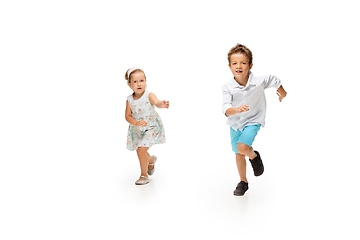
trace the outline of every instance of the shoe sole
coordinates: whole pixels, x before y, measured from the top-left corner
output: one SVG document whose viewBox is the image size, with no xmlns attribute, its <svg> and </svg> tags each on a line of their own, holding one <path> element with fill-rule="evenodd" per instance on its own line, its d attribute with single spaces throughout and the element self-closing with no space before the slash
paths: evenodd
<svg viewBox="0 0 360 240">
<path fill-rule="evenodd" d="M 149 183 L 150 182 L 144 183 L 136 183 L 135 181 L 135 185 L 145 185 Z"/>
<path fill-rule="evenodd" d="M 254 174 L 256 177 L 261 176 L 264 172 L 264 166 L 261 172 L 262 173 L 255 174 L 254 172 Z"/>
<path fill-rule="evenodd" d="M 244 196 L 245 193 L 241 195 L 242 194 L 235 194 L 234 192 L 234 196 Z"/>
</svg>

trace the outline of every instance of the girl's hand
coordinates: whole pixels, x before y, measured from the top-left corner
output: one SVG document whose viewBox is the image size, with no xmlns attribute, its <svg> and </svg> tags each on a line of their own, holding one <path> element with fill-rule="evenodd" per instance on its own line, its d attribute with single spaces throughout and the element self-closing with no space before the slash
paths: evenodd
<svg viewBox="0 0 360 240">
<path fill-rule="evenodd" d="M 150 93 L 149 95 L 149 99 L 150 103 L 154 105 L 159 108 L 169 108 L 169 101 L 162 100 L 158 100 L 156 96 L 154 95 L 156 94 Z"/>
<path fill-rule="evenodd" d="M 240 112 L 238 113 L 249 111 L 249 106 L 247 105 L 242 105 L 241 107 L 237 108 L 236 109 Z"/>
<path fill-rule="evenodd" d="M 147 125 L 147 122 L 146 122 L 142 120 L 140 121 L 138 121 L 135 126 L 144 127 L 148 126 Z"/>
<path fill-rule="evenodd" d="M 167 108 L 168 110 L 169 106 L 169 101 L 162 100 L 164 101 L 160 101 L 155 105 L 159 108 Z"/>
</svg>

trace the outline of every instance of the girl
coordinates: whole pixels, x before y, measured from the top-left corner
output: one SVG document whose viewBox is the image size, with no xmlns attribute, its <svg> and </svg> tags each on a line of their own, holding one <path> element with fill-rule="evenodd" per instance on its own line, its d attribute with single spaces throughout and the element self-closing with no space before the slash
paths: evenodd
<svg viewBox="0 0 360 240">
<path fill-rule="evenodd" d="M 146 77 L 144 71 L 138 68 L 129 68 L 124 76 L 133 92 L 127 99 L 125 117 L 130 124 L 127 137 L 127 148 L 132 151 L 136 150 L 140 162 L 141 174 L 140 178 L 134 183 L 137 185 L 144 185 L 150 182 L 148 175 L 152 175 L 155 172 L 154 165 L 156 161 L 156 156 L 150 156 L 148 150 L 152 145 L 157 144 L 165 143 L 165 134 L 163 125 L 160 116 L 155 110 L 154 106 L 161 108 L 169 108 L 169 102 L 167 101 L 158 100 L 154 94 L 146 91 Z"/>
</svg>

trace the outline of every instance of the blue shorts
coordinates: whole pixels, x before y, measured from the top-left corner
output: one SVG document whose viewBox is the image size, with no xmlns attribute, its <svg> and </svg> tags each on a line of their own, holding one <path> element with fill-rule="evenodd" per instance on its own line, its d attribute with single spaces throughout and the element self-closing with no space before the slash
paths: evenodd
<svg viewBox="0 0 360 240">
<path fill-rule="evenodd" d="M 239 143 L 243 143 L 251 147 L 256 135 L 257 135 L 258 131 L 260 130 L 261 124 L 256 124 L 258 125 L 250 125 L 245 127 L 242 131 L 238 130 L 237 131 L 233 130 L 230 126 L 230 132 L 232 149 L 235 153 L 239 153 L 237 149 L 238 142 Z"/>
</svg>

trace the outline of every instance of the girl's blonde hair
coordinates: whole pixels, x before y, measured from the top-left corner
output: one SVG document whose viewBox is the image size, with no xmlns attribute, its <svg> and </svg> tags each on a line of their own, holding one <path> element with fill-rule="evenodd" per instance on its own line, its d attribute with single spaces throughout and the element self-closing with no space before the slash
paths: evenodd
<svg viewBox="0 0 360 240">
<path fill-rule="evenodd" d="M 126 71 L 125 75 L 125 79 L 126 79 L 129 86 L 130 87 L 131 80 L 131 76 L 133 73 L 140 72 L 144 74 L 145 79 L 146 81 L 146 76 L 143 70 L 141 69 L 137 69 L 131 72 L 129 76 L 128 77 L 128 72 L 130 69 L 130 68 Z"/>
</svg>

